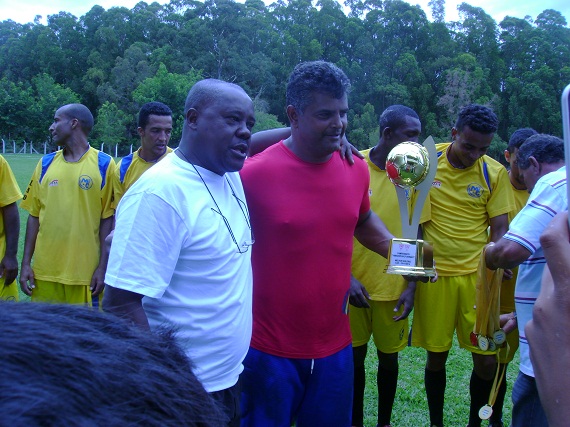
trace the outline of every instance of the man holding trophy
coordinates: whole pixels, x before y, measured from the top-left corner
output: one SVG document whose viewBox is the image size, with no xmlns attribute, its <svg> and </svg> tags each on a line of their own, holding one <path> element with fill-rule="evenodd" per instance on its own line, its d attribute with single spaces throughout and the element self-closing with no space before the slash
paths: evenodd
<svg viewBox="0 0 570 427">
<path fill-rule="evenodd" d="M 353 340 L 354 380 L 354 392 L 352 416 L 352 426 L 363 426 L 363 405 L 365 385 L 365 360 L 367 352 L 367 345 L 372 335 L 377 349 L 378 359 L 377 383 L 378 389 L 378 411 L 377 424 L 381 427 L 389 425 L 397 387 L 398 371 L 398 353 L 408 345 L 408 316 L 413 307 L 416 286 L 416 282 L 408 282 L 398 275 L 385 274 L 387 260 L 376 253 L 366 248 L 355 239 L 352 261 L 352 270 L 355 293 L 351 295 L 350 323 Z M 417 112 L 403 105 L 394 105 L 387 108 L 381 115 L 379 121 L 380 140 L 376 146 L 362 152 L 370 173 L 370 187 L 369 191 L 371 208 L 382 220 L 390 232 L 396 236 L 402 236 L 402 219 L 393 213 L 398 211 L 398 200 L 395 187 L 386 173 L 386 163 L 388 156 L 397 145 L 406 141 L 417 142 L 421 132 L 421 125 Z M 425 203 L 423 217 L 429 214 L 429 203 Z M 417 225 L 413 238 L 417 234 Z"/>
<path fill-rule="evenodd" d="M 423 224 L 423 235 L 426 240 L 433 243 L 434 253 L 439 278 L 436 286 L 423 286 L 416 289 L 415 309 L 411 344 L 428 350 L 425 374 L 425 385 L 432 426 L 442 426 L 446 377 L 445 366 L 455 330 L 460 346 L 472 352 L 474 366 L 470 383 L 471 402 L 470 406 L 469 427 L 480 426 L 479 411 L 488 401 L 496 368 L 496 358 L 493 352 L 481 350 L 471 339 L 476 313 L 475 309 L 477 269 L 481 251 L 489 240 L 496 241 L 501 238 L 508 228 L 507 214 L 515 207 L 506 168 L 485 154 L 489 148 L 498 124 L 497 116 L 487 107 L 480 105 L 468 105 L 461 110 L 456 123 L 452 130 L 452 143 L 436 144 L 438 160 L 437 170 L 430 194 L 431 204 L 431 220 Z"/>
</svg>

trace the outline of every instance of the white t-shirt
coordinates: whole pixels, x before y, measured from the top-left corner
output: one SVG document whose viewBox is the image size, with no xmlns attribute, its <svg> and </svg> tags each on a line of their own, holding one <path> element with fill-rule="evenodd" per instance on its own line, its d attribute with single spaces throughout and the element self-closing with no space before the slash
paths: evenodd
<svg viewBox="0 0 570 427">
<path fill-rule="evenodd" d="M 242 185 L 238 173 L 230 173 L 220 176 L 208 170 L 197 167 L 202 180 L 192 165 L 171 154 L 144 174 L 128 191 L 119 204 L 114 235 L 106 277 L 106 284 L 144 295 L 143 305 L 152 330 L 164 326 L 173 326 L 177 331 L 178 340 L 194 364 L 194 371 L 208 392 L 223 390 L 234 385 L 243 369 L 242 362 L 248 350 L 252 326 L 252 280 L 250 256 L 252 249 L 240 254 L 231 236 L 231 232 L 243 251 L 252 238 Z"/>
</svg>

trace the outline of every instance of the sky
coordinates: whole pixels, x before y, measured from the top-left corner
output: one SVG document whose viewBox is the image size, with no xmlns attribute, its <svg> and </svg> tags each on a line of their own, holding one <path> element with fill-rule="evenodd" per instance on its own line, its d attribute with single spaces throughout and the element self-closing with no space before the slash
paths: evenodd
<svg viewBox="0 0 570 427">
<path fill-rule="evenodd" d="M 47 15 L 56 14 L 61 11 L 69 12 L 79 18 L 90 10 L 96 3 L 106 9 L 115 6 L 123 6 L 130 9 L 140 0 L 30 0 L 0 0 L 0 21 L 10 19 L 20 23 L 33 22 L 36 15 L 42 15 L 41 23 L 46 24 Z M 545 0 L 541 1 L 533 0 L 446 0 L 446 21 L 453 21 L 458 20 L 457 5 L 465 1 L 474 6 L 480 7 L 498 23 L 507 15 L 522 18 L 529 14 L 534 20 L 544 9 L 554 9 L 561 12 L 570 24 L 570 0 Z M 429 0 L 406 0 L 411 4 L 419 4 L 431 20 L 431 11 L 428 5 Z M 153 0 L 162 4 L 166 4 L 169 0 Z M 265 0 L 268 4 L 273 0 Z M 153 1 L 147 0 L 149 4 Z"/>
</svg>

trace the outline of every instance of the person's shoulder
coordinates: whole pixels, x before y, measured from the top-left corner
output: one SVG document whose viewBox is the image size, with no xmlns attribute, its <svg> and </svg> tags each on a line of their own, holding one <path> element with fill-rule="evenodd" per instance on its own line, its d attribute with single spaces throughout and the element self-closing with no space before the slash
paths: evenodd
<svg viewBox="0 0 570 427">
<path fill-rule="evenodd" d="M 450 142 L 447 142 L 443 143 L 439 143 L 435 144 L 436 150 L 438 153 L 439 156 L 441 152 L 442 153 L 443 153 L 447 147 L 452 143 Z"/>
</svg>

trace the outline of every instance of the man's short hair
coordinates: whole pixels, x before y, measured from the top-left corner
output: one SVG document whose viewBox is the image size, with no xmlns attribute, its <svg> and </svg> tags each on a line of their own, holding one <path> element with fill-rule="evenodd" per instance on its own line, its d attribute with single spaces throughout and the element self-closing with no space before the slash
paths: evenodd
<svg viewBox="0 0 570 427">
<path fill-rule="evenodd" d="M 188 111 L 192 108 L 199 111 L 204 105 L 208 105 L 215 101 L 223 92 L 225 87 L 232 87 L 237 88 L 245 93 L 245 91 L 239 85 L 232 83 L 216 79 L 205 79 L 199 81 L 193 85 L 188 94 L 185 103 L 184 114 L 186 115 Z"/>
<path fill-rule="evenodd" d="M 538 133 L 538 132 L 531 128 L 521 128 L 514 131 L 509 140 L 508 144 L 507 149 L 511 154 L 523 144 L 529 137 Z"/>
<path fill-rule="evenodd" d="M 496 132 L 498 128 L 498 119 L 495 113 L 489 108 L 485 106 L 477 104 L 471 104 L 462 108 L 459 113 L 455 126 L 455 128 L 460 134 L 464 127 L 468 126 L 474 131 L 484 134 L 491 134 Z"/>
<path fill-rule="evenodd" d="M 530 137 L 518 148 L 517 157 L 518 169 L 527 169 L 530 165 L 529 157 L 534 157 L 539 164 L 543 163 L 548 164 L 557 163 L 565 160 L 564 151 L 564 143 L 562 139 L 551 135 L 543 134 L 537 134 Z"/>
<path fill-rule="evenodd" d="M 172 116 L 172 112 L 170 108 L 166 105 L 160 102 L 154 101 L 153 102 L 145 103 L 141 108 L 138 115 L 138 127 L 139 127 L 144 129 L 148 123 L 150 115 L 163 116 Z"/>
<path fill-rule="evenodd" d="M 344 72 L 335 65 L 329 62 L 321 61 L 313 61 L 311 62 L 304 62 L 297 65 L 292 72 L 289 78 L 286 91 L 286 99 L 287 105 L 292 105 L 294 108 L 302 113 L 305 109 L 312 101 L 312 96 L 314 92 L 322 93 L 333 97 L 339 99 L 349 92 L 350 88 L 350 81 Z"/>
<path fill-rule="evenodd" d="M 411 117 L 420 120 L 418 114 L 412 109 L 403 105 L 392 105 L 384 110 L 384 112 L 380 115 L 379 120 L 380 134 L 381 136 L 384 129 L 388 127 L 392 129 L 396 129 L 405 124 L 406 120 L 406 117 Z"/>
<path fill-rule="evenodd" d="M 73 104 L 69 104 L 62 107 L 63 109 L 62 114 L 69 118 L 78 120 L 85 135 L 89 135 L 94 125 L 94 120 L 93 116 L 91 112 L 86 106 L 82 104 L 75 103 Z"/>
<path fill-rule="evenodd" d="M 171 332 L 157 335 L 139 328 L 111 315 L 79 306 L 33 303 L 18 303 L 0 302 L 0 411 L 3 425 L 18 426 L 110 426 L 115 427 L 132 425 L 153 426 L 221 426 L 228 421 L 191 371 L 190 361 L 174 342 Z"/>
</svg>

